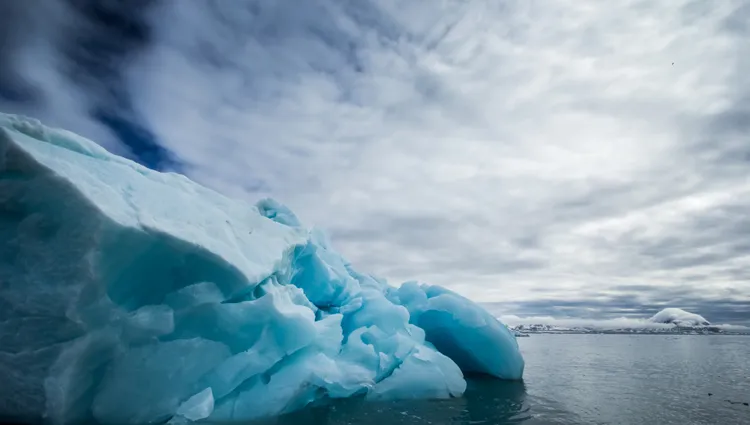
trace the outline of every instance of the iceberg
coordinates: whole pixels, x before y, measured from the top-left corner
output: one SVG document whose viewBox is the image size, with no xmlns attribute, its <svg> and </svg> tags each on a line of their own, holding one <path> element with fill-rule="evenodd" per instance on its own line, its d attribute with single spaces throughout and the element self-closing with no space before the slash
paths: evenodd
<svg viewBox="0 0 750 425">
<path fill-rule="evenodd" d="M 8 420 L 57 424 L 84 423 L 116 424 L 183 423 L 195 421 L 243 421 L 277 415 L 331 399 L 357 396 L 372 399 L 460 397 L 466 387 L 464 373 L 481 373 L 512 380 L 522 379 L 524 363 L 512 331 L 478 305 L 446 289 L 412 281 L 395 288 L 382 279 L 359 272 L 335 250 L 321 230 L 305 228 L 288 208 L 269 198 L 253 204 L 230 198 L 195 183 L 183 175 L 157 172 L 110 153 L 95 143 L 65 130 L 49 128 L 34 119 L 0 114 L 0 398 L 0 418 Z"/>
<path fill-rule="evenodd" d="M 696 314 L 677 308 L 664 308 L 649 319 L 649 322 L 665 324 L 672 324 L 681 327 L 688 327 L 709 326 L 710 322 L 700 315 Z"/>
</svg>

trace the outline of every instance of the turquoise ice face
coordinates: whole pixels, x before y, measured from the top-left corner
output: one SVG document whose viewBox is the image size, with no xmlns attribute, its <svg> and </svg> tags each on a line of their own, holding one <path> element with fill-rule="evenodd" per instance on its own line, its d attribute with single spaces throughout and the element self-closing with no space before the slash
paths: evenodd
<svg viewBox="0 0 750 425">
<path fill-rule="evenodd" d="M 359 272 L 332 248 L 322 231 L 305 229 L 290 210 L 269 198 L 254 205 L 221 195 L 177 174 L 156 172 L 112 154 L 87 139 L 23 118 L 0 114 L 0 335 L 3 345 L 0 358 L 2 417 L 62 424 L 92 420 L 105 424 L 140 424 L 166 421 L 245 420 L 289 412 L 321 399 L 360 396 L 374 399 L 459 397 L 466 388 L 463 372 L 479 372 L 507 379 L 522 379 L 524 364 L 515 339 L 505 326 L 476 304 L 444 288 L 409 282 L 396 289 L 380 279 Z"/>
</svg>

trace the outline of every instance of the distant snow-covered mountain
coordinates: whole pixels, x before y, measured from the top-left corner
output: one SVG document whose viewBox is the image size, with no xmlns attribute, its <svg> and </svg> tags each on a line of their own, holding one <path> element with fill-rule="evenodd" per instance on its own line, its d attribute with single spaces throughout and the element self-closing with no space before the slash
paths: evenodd
<svg viewBox="0 0 750 425">
<path fill-rule="evenodd" d="M 523 318 L 515 316 L 502 316 L 502 319 L 517 336 L 530 333 L 619 333 L 668 334 L 719 334 L 723 333 L 740 334 L 750 334 L 750 327 L 725 324 L 713 324 L 701 315 L 690 312 L 677 308 L 665 308 L 649 318 L 640 318 L 592 319 L 570 318 L 536 317 Z"/>
<path fill-rule="evenodd" d="M 656 323 L 673 324 L 677 326 L 684 327 L 709 326 L 711 323 L 700 315 L 688 312 L 678 308 L 665 308 L 650 318 L 649 321 Z"/>
</svg>

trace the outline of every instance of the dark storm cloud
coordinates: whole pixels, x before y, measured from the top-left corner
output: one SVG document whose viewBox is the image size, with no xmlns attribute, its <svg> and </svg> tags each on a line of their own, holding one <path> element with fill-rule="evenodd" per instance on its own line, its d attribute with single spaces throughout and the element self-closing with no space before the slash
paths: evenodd
<svg viewBox="0 0 750 425">
<path fill-rule="evenodd" d="M 40 94 L 36 88 L 23 78 L 22 74 L 15 64 L 23 50 L 24 38 L 24 30 L 30 19 L 28 8 L 19 2 L 0 2 L 0 98 L 14 102 L 25 103 L 37 99 Z"/>
<path fill-rule="evenodd" d="M 44 30 L 33 25 L 48 25 L 48 22 L 36 22 L 32 16 L 37 10 L 63 14 L 60 24 L 45 42 L 49 46 L 50 65 L 85 99 L 85 113 L 89 118 L 105 128 L 126 148 L 132 158 L 150 168 L 175 171 L 181 168 L 173 153 L 163 147 L 145 121 L 133 108 L 131 96 L 123 75 L 131 61 L 150 44 L 152 27 L 147 18 L 149 10 L 157 0 L 134 0 L 126 2 L 87 0 L 50 1 L 43 5 L 34 0 L 22 4 L 18 2 L 4 2 L 0 9 L 0 45 L 0 99 L 13 110 L 13 104 L 20 104 L 27 109 L 32 101 L 41 110 L 43 90 L 27 80 L 16 62 L 24 49 L 32 49 L 35 37 L 41 36 Z"/>
</svg>

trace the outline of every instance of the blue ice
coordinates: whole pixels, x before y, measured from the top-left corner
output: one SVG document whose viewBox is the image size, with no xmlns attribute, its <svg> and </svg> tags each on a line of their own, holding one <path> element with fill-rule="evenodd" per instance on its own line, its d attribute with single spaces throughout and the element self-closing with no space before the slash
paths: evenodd
<svg viewBox="0 0 750 425">
<path fill-rule="evenodd" d="M 0 114 L 0 396 L 0 418 L 60 424 L 91 421 L 106 424 L 184 423 L 194 421 L 238 421 L 283 414 L 326 399 L 358 396 L 373 399 L 459 397 L 466 388 L 464 373 L 479 372 L 505 379 L 522 379 L 524 364 L 515 339 L 503 324 L 468 299 L 440 287 L 410 281 L 396 289 L 381 279 L 359 272 L 336 251 L 321 230 L 304 228 L 289 208 L 267 198 L 254 205 L 219 194 L 177 174 L 156 172 L 112 154 L 90 141 L 64 130 L 49 128 L 32 119 Z"/>
</svg>

